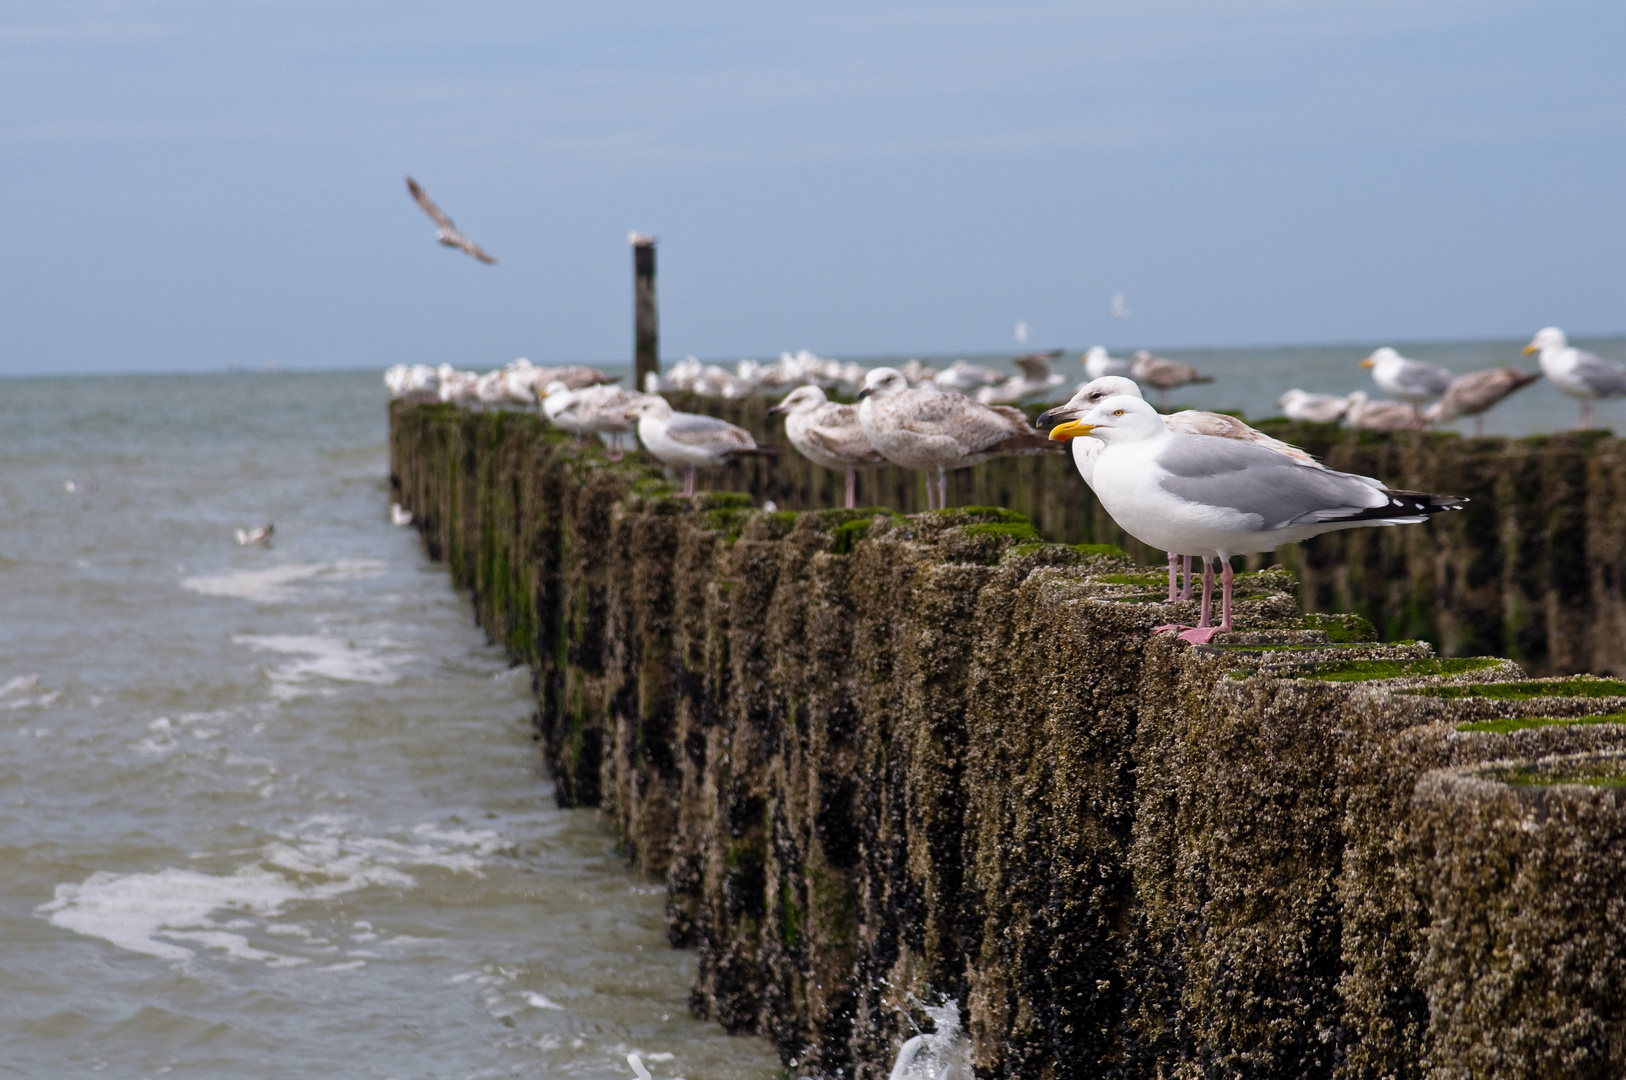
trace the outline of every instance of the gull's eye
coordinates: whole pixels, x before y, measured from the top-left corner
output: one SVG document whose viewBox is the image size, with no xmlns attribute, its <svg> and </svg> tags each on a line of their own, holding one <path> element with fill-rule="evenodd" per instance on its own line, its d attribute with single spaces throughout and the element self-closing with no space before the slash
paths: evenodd
<svg viewBox="0 0 1626 1080">
<path fill-rule="evenodd" d="M 1112 415 L 1116 416 L 1120 416 L 1124 415 L 1124 409 L 1116 409 Z"/>
</svg>

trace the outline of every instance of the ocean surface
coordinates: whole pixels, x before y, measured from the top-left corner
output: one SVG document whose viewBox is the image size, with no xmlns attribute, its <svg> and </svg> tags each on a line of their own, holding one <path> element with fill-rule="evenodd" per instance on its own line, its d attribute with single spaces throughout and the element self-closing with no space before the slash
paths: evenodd
<svg viewBox="0 0 1626 1080">
<path fill-rule="evenodd" d="M 7 379 L 0 383 L 0 850 L 0 1065 L 5 1076 L 212 1077 L 632 1077 L 625 1055 L 636 1050 L 661 1080 L 774 1076 L 779 1066 L 765 1039 L 730 1037 L 686 1011 L 694 957 L 665 947 L 662 884 L 630 875 L 594 811 L 559 811 L 531 740 L 529 676 L 487 643 L 443 568 L 426 560 L 415 532 L 389 523 L 384 388 L 371 372 Z M 1340 392 L 1371 384 L 1357 363 L 1371 345 L 1305 349 L 1170 351 L 1216 378 L 1174 394 L 1170 404 L 1268 415 L 1287 387 Z M 1521 435 L 1573 426 L 1576 404 L 1540 383 L 1489 416 L 1489 432 Z M 1401 346 L 1404 352 L 1464 371 L 1509 362 L 1534 370 L 1515 341 Z M 238 547 L 233 531 L 275 522 L 271 547 Z M 1600 406 L 1600 425 L 1626 421 L 1626 402 Z M 1626 357 L 1626 339 L 1584 343 L 1607 356 Z M 1081 378 L 1076 351 L 1057 370 Z"/>
<path fill-rule="evenodd" d="M 629 874 L 592 810 L 559 811 L 530 736 L 530 678 L 487 643 L 443 568 L 426 560 L 415 532 L 389 523 L 384 392 L 376 372 L 54 379 L 22 378 L 0 382 L 0 994 L 0 1074 L 9 1077 L 633 1077 L 625 1055 L 636 1050 L 657 1078 L 763 1078 L 779 1069 L 766 1039 L 729 1036 L 686 1010 L 694 956 L 665 946 L 662 884 Z M 234 529 L 276 523 L 272 548 L 239 548 Z"/>
</svg>

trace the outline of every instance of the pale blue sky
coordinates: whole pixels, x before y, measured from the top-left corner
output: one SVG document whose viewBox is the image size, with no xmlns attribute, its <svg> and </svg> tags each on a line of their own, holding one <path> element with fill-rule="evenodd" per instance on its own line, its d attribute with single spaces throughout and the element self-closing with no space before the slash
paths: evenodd
<svg viewBox="0 0 1626 1080">
<path fill-rule="evenodd" d="M 1165 346 L 1522 336 L 1549 322 L 1581 334 L 1625 331 L 1626 7 L 1607 3 L 1463 2 L 1036 3 L 880 2 L 537 3 L 304 0 L 132 0 L 118 3 L 12 0 L 0 10 L 0 181 L 8 237 L 0 258 L 0 372 L 381 366 L 400 360 L 488 367 L 512 358 L 625 360 L 631 351 L 629 228 L 659 234 L 664 355 L 730 359 L 804 347 L 836 356 L 1010 348 L 1015 320 L 1030 323 L 1033 344 Z M 501 263 L 489 268 L 441 247 L 403 189 L 409 172 Z M 1125 292 L 1131 317 L 1109 318 L 1109 296 Z"/>
</svg>

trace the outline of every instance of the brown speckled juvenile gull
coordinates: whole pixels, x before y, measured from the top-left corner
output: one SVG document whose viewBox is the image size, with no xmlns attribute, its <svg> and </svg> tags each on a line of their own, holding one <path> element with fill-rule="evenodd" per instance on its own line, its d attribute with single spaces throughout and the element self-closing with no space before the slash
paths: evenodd
<svg viewBox="0 0 1626 1080">
<path fill-rule="evenodd" d="M 1474 436 L 1483 435 L 1483 414 L 1517 391 L 1539 379 L 1540 373 L 1526 373 L 1511 367 L 1506 367 L 1471 372 L 1454 378 L 1440 401 L 1433 404 L 1425 412 L 1425 418 L 1431 423 L 1447 422 L 1462 416 L 1474 416 Z"/>
<path fill-rule="evenodd" d="M 927 472 L 928 510 L 946 507 L 946 470 L 967 467 L 1002 455 L 1048 453 L 1060 448 L 1033 429 L 1019 409 L 983 405 L 962 395 L 928 387 L 910 388 L 902 373 L 889 367 L 870 370 L 860 393 L 859 421 L 870 442 L 884 457 L 897 464 Z M 937 498 L 933 504 L 931 470 L 937 473 Z"/>
<path fill-rule="evenodd" d="M 786 414 L 785 429 L 787 438 L 804 457 L 826 468 L 844 470 L 846 476 L 845 507 L 852 510 L 856 503 L 856 469 L 882 464 L 885 460 L 869 441 L 859 421 L 859 407 L 829 401 L 821 387 L 807 384 L 794 390 L 768 412 Z"/>
<path fill-rule="evenodd" d="M 632 411 L 646 396 L 630 389 L 607 385 L 598 385 L 576 391 L 573 404 L 569 409 L 580 428 L 597 435 L 610 437 L 609 461 L 620 460 L 624 452 L 623 438 L 636 432 L 638 418 Z"/>
</svg>

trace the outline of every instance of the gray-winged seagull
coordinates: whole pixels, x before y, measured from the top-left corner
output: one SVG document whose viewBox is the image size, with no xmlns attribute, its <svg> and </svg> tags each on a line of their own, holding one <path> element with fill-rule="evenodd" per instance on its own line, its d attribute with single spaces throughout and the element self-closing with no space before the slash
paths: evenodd
<svg viewBox="0 0 1626 1080">
<path fill-rule="evenodd" d="M 659 396 L 647 396 L 628 411 L 638 417 L 638 437 L 646 450 L 664 465 L 683 468 L 684 477 L 683 497 L 694 495 L 696 468 L 721 466 L 734 458 L 744 456 L 771 456 L 778 453 L 777 447 L 759 447 L 748 431 L 715 417 L 675 411 L 669 402 Z"/>
<path fill-rule="evenodd" d="M 413 178 L 407 176 L 406 181 L 409 192 L 416 203 L 438 226 L 437 241 L 445 246 L 457 248 L 484 263 L 495 264 L 497 259 L 484 251 L 460 232 L 450 217 L 435 204 Z"/>
<path fill-rule="evenodd" d="M 1227 438 L 1171 432 L 1150 404 L 1137 397 L 1116 394 L 1050 431 L 1056 441 L 1091 434 L 1106 444 L 1095 460 L 1092 483 L 1104 508 L 1125 531 L 1155 548 L 1222 561 L 1222 622 L 1217 628 L 1209 623 L 1212 574 L 1205 563 L 1202 621 L 1179 635 L 1183 641 L 1202 643 L 1233 628 L 1231 555 L 1266 551 L 1330 531 L 1359 527 L 1419 523 L 1432 514 L 1462 507 L 1457 497 L 1393 490 L 1374 486 L 1367 478 L 1308 466 L 1261 446 Z"/>
<path fill-rule="evenodd" d="M 1596 399 L 1626 396 L 1626 366 L 1569 345 L 1563 331 L 1555 326 L 1540 329 L 1523 351 L 1527 355 L 1537 352 L 1542 371 L 1562 393 L 1580 400 L 1580 428 L 1584 430 L 1593 426 Z"/>
</svg>

